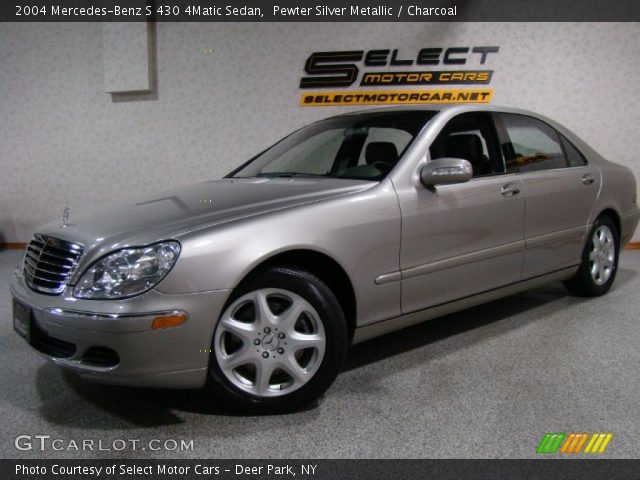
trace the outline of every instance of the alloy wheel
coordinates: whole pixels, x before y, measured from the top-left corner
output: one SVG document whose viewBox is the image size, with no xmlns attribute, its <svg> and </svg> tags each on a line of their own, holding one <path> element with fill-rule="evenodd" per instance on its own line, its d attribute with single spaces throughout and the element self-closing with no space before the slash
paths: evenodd
<svg viewBox="0 0 640 480">
<path fill-rule="evenodd" d="M 322 363 L 326 346 L 326 337 L 323 324 L 315 308 L 301 296 L 288 290 L 269 288 L 262 288 L 248 293 L 235 300 L 225 311 L 221 317 L 214 338 L 214 347 L 216 359 L 223 374 L 237 388 L 260 397 L 276 397 L 290 393 L 300 388 L 312 379 Z"/>
<path fill-rule="evenodd" d="M 589 268 L 592 278 L 596 285 L 602 285 L 606 283 L 612 275 L 615 264 L 616 247 L 613 233 L 607 225 L 601 225 L 594 231 L 591 241 L 591 249 L 589 255 Z"/>
</svg>

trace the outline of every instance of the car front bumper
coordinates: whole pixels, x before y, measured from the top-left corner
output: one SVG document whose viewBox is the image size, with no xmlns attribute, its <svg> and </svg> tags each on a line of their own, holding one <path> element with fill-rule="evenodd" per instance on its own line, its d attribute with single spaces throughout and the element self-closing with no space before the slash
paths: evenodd
<svg viewBox="0 0 640 480">
<path fill-rule="evenodd" d="M 84 377 L 104 383 L 163 388 L 199 388 L 205 384 L 212 336 L 218 318 L 230 291 L 224 290 L 186 294 L 165 294 L 152 290 L 142 295 L 119 301 L 79 300 L 72 296 L 70 287 L 60 296 L 44 295 L 31 290 L 24 281 L 20 269 L 15 269 L 10 283 L 11 297 L 30 309 L 30 345 L 51 362 L 74 371 Z M 176 312 L 185 313 L 188 319 L 179 326 L 153 330 L 151 325 L 155 317 Z"/>
</svg>

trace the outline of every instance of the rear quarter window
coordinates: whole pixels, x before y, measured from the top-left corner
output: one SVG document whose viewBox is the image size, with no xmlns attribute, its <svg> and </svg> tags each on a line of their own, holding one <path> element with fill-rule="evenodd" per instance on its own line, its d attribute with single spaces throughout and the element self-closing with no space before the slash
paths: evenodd
<svg viewBox="0 0 640 480">
<path fill-rule="evenodd" d="M 585 158 L 582 154 L 571 142 L 567 140 L 564 136 L 560 135 L 561 140 L 566 156 L 569 167 L 577 167 L 586 165 L 587 163 Z"/>
<path fill-rule="evenodd" d="M 569 165 L 558 133 L 551 127 L 545 123 L 532 117 L 515 114 L 499 114 L 510 140 L 503 147 L 508 172 L 524 172 L 563 168 Z"/>
</svg>

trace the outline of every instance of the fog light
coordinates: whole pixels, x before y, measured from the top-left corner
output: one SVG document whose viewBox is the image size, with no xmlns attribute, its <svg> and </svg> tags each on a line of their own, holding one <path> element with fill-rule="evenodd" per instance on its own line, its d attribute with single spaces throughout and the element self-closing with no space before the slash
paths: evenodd
<svg viewBox="0 0 640 480">
<path fill-rule="evenodd" d="M 178 326 L 184 323 L 187 318 L 185 314 L 173 314 L 169 315 L 166 315 L 155 317 L 150 328 L 155 329 L 168 328 Z"/>
</svg>

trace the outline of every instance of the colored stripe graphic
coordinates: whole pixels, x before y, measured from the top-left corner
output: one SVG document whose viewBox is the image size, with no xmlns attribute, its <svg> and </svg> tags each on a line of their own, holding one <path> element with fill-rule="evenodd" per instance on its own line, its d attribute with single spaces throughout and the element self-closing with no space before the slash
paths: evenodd
<svg viewBox="0 0 640 480">
<path fill-rule="evenodd" d="M 537 454 L 552 454 L 556 453 L 567 454 L 577 454 L 581 453 L 589 454 L 604 453 L 613 436 L 613 433 L 602 433 L 600 432 L 591 434 L 583 432 L 577 433 L 565 433 L 551 432 L 545 434 L 537 449 Z"/>
<path fill-rule="evenodd" d="M 575 454 L 580 453 L 581 450 L 588 437 L 588 433 L 570 433 L 562 446 L 560 453 L 567 454 Z"/>
<path fill-rule="evenodd" d="M 542 440 L 537 449 L 537 453 L 549 454 L 556 453 L 566 435 L 565 433 L 547 433 Z"/>
<path fill-rule="evenodd" d="M 552 434 L 548 433 L 543 437 L 543 438 L 539 445 L 537 449 L 537 454 L 545 453 L 546 447 L 547 444 Z"/>
<path fill-rule="evenodd" d="M 581 433 L 582 437 L 575 449 L 572 453 L 580 453 L 580 452 L 588 437 L 588 433 Z"/>
<path fill-rule="evenodd" d="M 604 453 L 613 435 L 610 433 L 594 433 L 588 443 L 585 449 L 584 453 L 592 453 L 590 454 L 599 453 Z"/>
<path fill-rule="evenodd" d="M 577 436 L 577 435 L 572 433 L 567 436 L 567 437 L 560 451 L 560 453 L 569 453 L 569 451 L 573 449 Z"/>
</svg>

